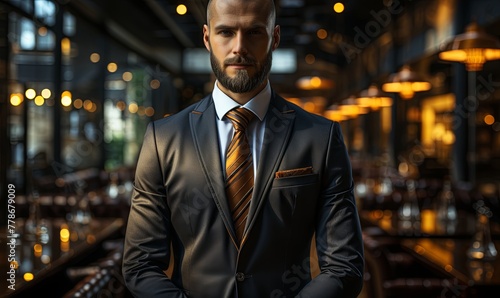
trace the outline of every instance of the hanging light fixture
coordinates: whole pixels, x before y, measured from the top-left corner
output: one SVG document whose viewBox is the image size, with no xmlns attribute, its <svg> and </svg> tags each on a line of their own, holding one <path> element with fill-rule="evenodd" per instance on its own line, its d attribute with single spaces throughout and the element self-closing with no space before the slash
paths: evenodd
<svg viewBox="0 0 500 298">
<path fill-rule="evenodd" d="M 458 35 L 452 40 L 444 46 L 443 51 L 439 53 L 439 58 L 446 61 L 460 62 L 465 64 L 467 71 L 481 71 L 484 63 L 490 60 L 495 60 L 500 59 L 500 41 L 495 37 L 484 32 L 474 20 L 473 22 L 468 25 L 465 33 Z"/>
<path fill-rule="evenodd" d="M 465 33 L 456 36 L 452 41 L 445 45 L 443 50 L 439 54 L 439 58 L 443 60 L 464 63 L 468 72 L 469 96 L 468 98 L 475 101 L 474 104 L 477 104 L 476 72 L 482 70 L 484 65 L 487 61 L 500 59 L 500 41 L 493 36 L 486 33 L 478 26 L 477 22 L 473 21 L 467 27 Z M 474 157 L 468 159 L 468 179 L 471 184 L 475 184 L 476 176 L 476 109 L 470 109 L 468 116 L 468 150 L 467 154 Z"/>
<path fill-rule="evenodd" d="M 358 99 L 357 97 L 357 102 L 360 107 L 370 108 L 372 110 L 376 111 L 383 107 L 390 107 L 392 104 L 392 98 L 378 88 L 376 84 L 372 84 L 366 89 L 360 92 Z"/>
<path fill-rule="evenodd" d="M 347 98 L 343 100 L 339 106 L 339 109 L 342 114 L 343 115 L 348 118 L 355 118 L 359 115 L 366 114 L 368 113 L 368 109 L 366 107 L 362 107 L 358 105 L 356 97 L 352 95 Z"/>
<path fill-rule="evenodd" d="M 382 87 L 383 91 L 390 92 L 399 93 L 402 99 L 410 99 L 414 96 L 415 92 L 420 92 L 430 90 L 431 84 L 420 77 L 416 72 L 412 71 L 408 65 L 404 65 L 399 72 L 393 74 L 389 76 L 388 82 L 383 84 Z"/>
<path fill-rule="evenodd" d="M 347 120 L 347 116 L 343 115 L 339 108 L 339 106 L 338 104 L 334 104 L 330 106 L 324 111 L 324 117 L 325 117 L 333 121 L 341 122 L 342 121 Z"/>
</svg>

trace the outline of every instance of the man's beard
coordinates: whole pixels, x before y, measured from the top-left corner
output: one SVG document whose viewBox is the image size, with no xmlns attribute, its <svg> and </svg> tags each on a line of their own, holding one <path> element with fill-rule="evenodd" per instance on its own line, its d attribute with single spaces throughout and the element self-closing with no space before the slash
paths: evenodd
<svg viewBox="0 0 500 298">
<path fill-rule="evenodd" d="M 226 74 L 219 60 L 210 51 L 210 59 L 212 68 L 217 79 L 220 84 L 232 92 L 237 93 L 246 93 L 252 91 L 263 83 L 270 71 L 272 64 L 272 50 L 269 50 L 267 55 L 260 68 L 258 68 L 256 73 L 251 78 L 246 70 L 238 70 L 235 77 L 232 78 Z M 240 64 L 249 64 L 257 67 L 256 61 L 250 58 L 246 58 L 239 56 L 234 58 L 225 60 L 224 65 L 237 63 Z"/>
</svg>

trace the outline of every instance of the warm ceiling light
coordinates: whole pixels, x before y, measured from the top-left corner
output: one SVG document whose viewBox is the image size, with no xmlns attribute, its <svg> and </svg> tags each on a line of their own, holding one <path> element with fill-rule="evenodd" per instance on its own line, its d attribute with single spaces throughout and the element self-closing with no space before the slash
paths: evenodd
<svg viewBox="0 0 500 298">
<path fill-rule="evenodd" d="M 25 97 L 31 100 L 34 99 L 36 95 L 36 91 L 35 90 L 30 88 L 25 91 Z"/>
<path fill-rule="evenodd" d="M 368 113 L 368 109 L 364 107 L 362 107 L 357 104 L 357 100 L 355 96 L 351 96 L 346 99 L 344 99 L 338 107 L 342 114 L 343 115 L 348 118 L 354 118 L 358 116 L 359 115 Z"/>
<path fill-rule="evenodd" d="M 161 84 L 159 80 L 155 79 L 154 79 L 150 81 L 150 87 L 153 89 L 157 89 L 159 88 Z"/>
<path fill-rule="evenodd" d="M 389 76 L 388 82 L 382 85 L 382 89 L 387 92 L 399 93 L 400 97 L 404 99 L 411 99 L 414 95 L 415 92 L 420 92 L 430 90 L 431 84 L 420 77 L 416 72 L 412 71 L 408 65 L 404 65 L 399 72 L 393 74 Z"/>
<path fill-rule="evenodd" d="M 333 121 L 337 121 L 338 122 L 346 120 L 348 118 L 344 115 L 343 115 L 339 108 L 340 107 L 336 104 L 329 106 L 324 112 L 324 117 Z"/>
<path fill-rule="evenodd" d="M 310 85 L 315 89 L 319 88 L 321 86 L 322 82 L 321 78 L 316 76 L 315 76 L 310 79 Z"/>
<path fill-rule="evenodd" d="M 67 107 L 71 105 L 72 101 L 72 96 L 71 92 L 66 90 L 67 91 L 63 91 L 61 97 L 61 104 L 65 107 Z"/>
<path fill-rule="evenodd" d="M 328 35 L 328 32 L 324 29 L 318 29 L 316 33 L 318 38 L 324 40 L 322 39 L 326 39 Z"/>
<path fill-rule="evenodd" d="M 377 110 L 383 107 L 390 107 L 392 104 L 392 98 L 383 92 L 374 84 L 372 84 L 366 89 L 360 92 L 359 97 L 356 99 L 359 106 L 362 107 L 369 108 L 373 110 Z"/>
<path fill-rule="evenodd" d="M 10 98 L 10 102 L 12 106 L 19 106 L 23 101 L 23 97 L 21 93 L 13 93 L 15 94 L 11 94 Z"/>
<path fill-rule="evenodd" d="M 134 102 L 130 104 L 128 108 L 129 112 L 133 114 L 136 113 L 137 113 L 137 112 L 139 108 L 137 104 L 137 103 Z"/>
<path fill-rule="evenodd" d="M 187 13 L 187 7 L 183 4 L 181 4 L 177 6 L 176 11 L 179 15 L 183 15 Z"/>
<path fill-rule="evenodd" d="M 299 89 L 306 90 L 328 89 L 333 87 L 333 81 L 330 79 L 324 77 L 314 76 L 306 76 L 302 77 L 297 80 L 296 84 Z"/>
<path fill-rule="evenodd" d="M 146 116 L 151 117 L 154 115 L 155 111 L 153 107 L 147 107 L 145 110 L 145 112 Z"/>
<path fill-rule="evenodd" d="M 41 95 L 46 99 L 50 98 L 52 94 L 51 95 L 51 90 L 47 88 L 46 88 L 41 91 Z"/>
<path fill-rule="evenodd" d="M 33 280 L 34 276 L 34 274 L 30 272 L 26 272 L 23 276 L 23 278 L 25 281 L 29 281 Z"/>
<path fill-rule="evenodd" d="M 83 104 L 83 108 L 88 111 L 92 110 L 93 104 L 93 102 L 89 99 L 85 99 L 87 100 L 84 100 Z"/>
<path fill-rule="evenodd" d="M 122 74 L 122 79 L 127 82 L 131 81 L 133 78 L 133 74 L 131 72 L 127 71 Z"/>
<path fill-rule="evenodd" d="M 71 42 L 69 38 L 66 37 L 61 39 L 61 51 L 64 56 L 68 56 L 71 52 Z"/>
<path fill-rule="evenodd" d="M 481 71 L 484 63 L 490 60 L 495 60 L 500 59 L 500 41 L 493 36 L 486 33 L 480 28 L 476 22 L 473 22 L 467 26 L 465 33 L 458 35 L 451 41 L 445 45 L 443 51 L 439 53 L 439 58 L 446 61 L 460 62 L 465 64 L 468 71 Z"/>
<path fill-rule="evenodd" d="M 34 98 L 34 101 L 35 105 L 40 106 L 42 106 L 44 104 L 45 100 L 43 97 L 44 96 L 38 95 Z"/>
<path fill-rule="evenodd" d="M 83 106 L 83 100 L 81 99 L 75 99 L 74 103 L 73 101 L 73 106 L 78 109 L 81 109 Z"/>
<path fill-rule="evenodd" d="M 90 61 L 94 63 L 96 63 L 100 61 L 100 55 L 97 53 L 92 53 L 90 56 Z"/>
<path fill-rule="evenodd" d="M 116 107 L 121 111 L 124 111 L 125 110 L 127 106 L 125 102 L 121 100 L 116 103 Z"/>
<path fill-rule="evenodd" d="M 42 26 L 42 28 L 41 26 L 38 30 L 38 34 L 41 36 L 46 36 L 48 32 L 48 31 L 47 27 Z"/>
<path fill-rule="evenodd" d="M 312 54 L 307 54 L 305 58 L 306 63 L 308 64 L 312 64 L 314 63 L 316 59 L 314 55 Z"/>
<path fill-rule="evenodd" d="M 491 125 L 495 123 L 495 119 L 493 115 L 489 114 L 484 117 L 484 121 L 487 125 Z"/>
<path fill-rule="evenodd" d="M 346 120 L 346 116 L 343 115 L 341 111 L 337 110 L 327 110 L 324 112 L 324 116 L 328 119 L 339 122 Z"/>
<path fill-rule="evenodd" d="M 334 4 L 333 9 L 336 13 L 341 13 L 343 12 L 345 8 L 343 3 L 339 2 L 338 2 Z"/>
<path fill-rule="evenodd" d="M 107 70 L 112 73 L 116 72 L 118 68 L 117 64 L 113 62 L 109 63 L 107 66 Z"/>
</svg>

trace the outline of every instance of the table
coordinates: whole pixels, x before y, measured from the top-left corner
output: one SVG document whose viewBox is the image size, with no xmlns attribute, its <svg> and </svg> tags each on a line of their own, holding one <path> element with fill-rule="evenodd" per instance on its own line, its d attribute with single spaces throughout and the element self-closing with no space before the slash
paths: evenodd
<svg viewBox="0 0 500 298">
<path fill-rule="evenodd" d="M 63 218 L 50 218 L 40 219 L 38 227 L 34 229 L 30 222 L 24 218 L 17 218 L 15 224 L 15 233 L 7 232 L 5 228 L 1 233 L 0 254 L 1 252 L 0 266 L 4 271 L 0 280 L 0 292 L 9 297 L 22 297 L 23 293 L 30 291 L 35 291 L 55 275 L 91 255 L 106 240 L 123 234 L 124 220 L 121 218 L 92 218 L 86 223 L 74 223 Z"/>
<path fill-rule="evenodd" d="M 500 291 L 500 255 L 491 260 L 480 260 L 467 257 L 467 252 L 473 241 L 468 239 L 432 238 L 419 238 L 409 239 L 402 239 L 401 245 L 422 261 L 443 273 L 452 276 L 454 281 L 448 288 L 450 292 L 454 292 L 455 297 L 462 297 L 460 293 L 468 293 L 467 297 L 485 297 L 481 293 L 491 293 L 492 290 Z M 500 240 L 494 241 L 497 250 L 500 249 Z"/>
<path fill-rule="evenodd" d="M 388 238 L 400 244 L 403 249 L 427 267 L 443 276 L 447 276 L 447 284 L 443 289 L 443 297 L 487 297 L 487 293 L 500 290 L 500 255 L 497 254 L 496 258 L 491 260 L 480 260 L 469 258 L 467 253 L 474 240 L 477 228 L 477 217 L 472 213 L 460 211 L 455 222 L 450 226 L 438 221 L 433 210 L 429 209 L 421 211 L 421 219 L 417 222 L 418 226 L 413 226 L 414 222 L 405 227 L 405 222 L 400 219 L 397 213 L 391 210 L 360 210 L 360 216 L 364 233 L 379 239 Z M 497 223 L 489 222 L 491 238 L 498 252 L 500 252 L 500 229 Z"/>
</svg>

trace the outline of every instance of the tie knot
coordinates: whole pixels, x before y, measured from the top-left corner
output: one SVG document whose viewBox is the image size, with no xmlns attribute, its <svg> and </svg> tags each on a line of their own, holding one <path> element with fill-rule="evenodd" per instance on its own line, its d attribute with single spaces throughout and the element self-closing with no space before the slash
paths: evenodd
<svg viewBox="0 0 500 298">
<path fill-rule="evenodd" d="M 247 109 L 240 107 L 241 108 L 234 109 L 227 112 L 226 116 L 232 121 L 234 129 L 237 130 L 244 131 L 252 120 L 254 116 L 254 113 Z"/>
</svg>

